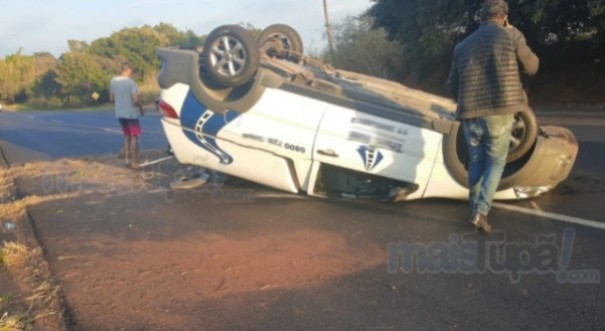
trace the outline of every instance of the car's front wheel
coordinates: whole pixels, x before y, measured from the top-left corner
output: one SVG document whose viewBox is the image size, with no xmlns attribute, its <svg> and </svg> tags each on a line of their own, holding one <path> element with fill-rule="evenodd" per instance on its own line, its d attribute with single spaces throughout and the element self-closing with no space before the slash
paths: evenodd
<svg viewBox="0 0 605 331">
<path fill-rule="evenodd" d="M 507 160 L 508 163 L 518 160 L 526 154 L 534 144 L 536 140 L 538 132 L 538 127 L 536 118 L 534 113 L 529 107 L 527 109 L 514 115 L 514 121 L 511 134 L 511 138 Z"/>
<path fill-rule="evenodd" d="M 234 87 L 246 84 L 255 74 L 258 69 L 260 61 L 260 52 L 253 36 L 248 30 L 236 25 L 223 25 L 213 30 L 208 36 L 204 45 L 204 55 L 202 61 L 203 67 L 213 82 L 223 87 Z"/>
</svg>

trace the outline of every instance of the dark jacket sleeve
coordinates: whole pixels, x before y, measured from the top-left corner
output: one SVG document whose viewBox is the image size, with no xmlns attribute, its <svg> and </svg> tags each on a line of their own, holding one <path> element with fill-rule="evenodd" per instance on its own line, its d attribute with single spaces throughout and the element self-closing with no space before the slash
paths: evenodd
<svg viewBox="0 0 605 331">
<path fill-rule="evenodd" d="M 513 26 L 509 26 L 509 30 L 512 34 L 516 55 L 518 61 L 521 66 L 522 72 L 528 75 L 532 76 L 536 74 L 538 70 L 539 66 L 539 59 L 536 54 L 532 51 L 528 45 L 524 36 L 517 28 Z"/>
</svg>

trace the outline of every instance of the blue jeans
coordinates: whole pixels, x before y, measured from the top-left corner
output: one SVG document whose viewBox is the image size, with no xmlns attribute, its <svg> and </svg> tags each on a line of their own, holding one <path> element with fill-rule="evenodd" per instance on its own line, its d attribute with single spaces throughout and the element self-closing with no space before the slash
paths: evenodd
<svg viewBox="0 0 605 331">
<path fill-rule="evenodd" d="M 514 114 L 506 114 L 468 119 L 462 120 L 462 126 L 468 148 L 469 158 L 468 172 L 469 174 L 469 196 L 472 213 L 478 212 L 487 216 L 491 208 L 492 200 L 500 181 L 506 162 L 509 147 L 514 116 Z"/>
</svg>

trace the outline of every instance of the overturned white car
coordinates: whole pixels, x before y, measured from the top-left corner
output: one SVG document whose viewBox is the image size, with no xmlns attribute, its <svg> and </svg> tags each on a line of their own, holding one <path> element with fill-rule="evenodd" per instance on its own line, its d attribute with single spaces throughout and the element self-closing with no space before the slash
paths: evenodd
<svg viewBox="0 0 605 331">
<path fill-rule="evenodd" d="M 302 54 L 302 43 L 296 31 L 286 25 L 276 24 L 265 29 L 257 40 L 247 30 L 235 25 L 220 26 L 210 33 L 203 49 L 198 51 L 169 48 L 157 50 L 163 62 L 158 82 L 162 90 L 158 105 L 163 114 L 162 121 L 164 130 L 179 163 L 197 165 L 293 193 L 304 193 L 314 196 L 366 197 L 397 200 L 431 197 L 468 198 L 465 143 L 458 123 L 454 118 L 455 104 L 451 100 L 409 88 L 397 83 L 356 73 L 334 69 Z M 530 109 L 517 115 L 508 162 L 495 199 L 515 199 L 533 197 L 548 191 L 567 178 L 575 161 L 578 149 L 577 140 L 568 129 L 553 126 L 538 127 Z"/>
</svg>

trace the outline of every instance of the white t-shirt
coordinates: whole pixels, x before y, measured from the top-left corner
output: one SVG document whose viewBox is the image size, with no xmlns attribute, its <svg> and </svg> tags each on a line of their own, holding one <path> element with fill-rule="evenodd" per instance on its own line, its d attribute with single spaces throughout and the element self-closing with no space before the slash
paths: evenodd
<svg viewBox="0 0 605 331">
<path fill-rule="evenodd" d="M 115 104 L 115 109 L 116 117 L 119 118 L 134 119 L 139 118 L 140 114 L 138 109 L 134 102 L 134 96 L 139 90 L 135 82 L 131 78 L 123 76 L 115 76 L 110 82 L 110 91 L 113 95 Z"/>
</svg>

